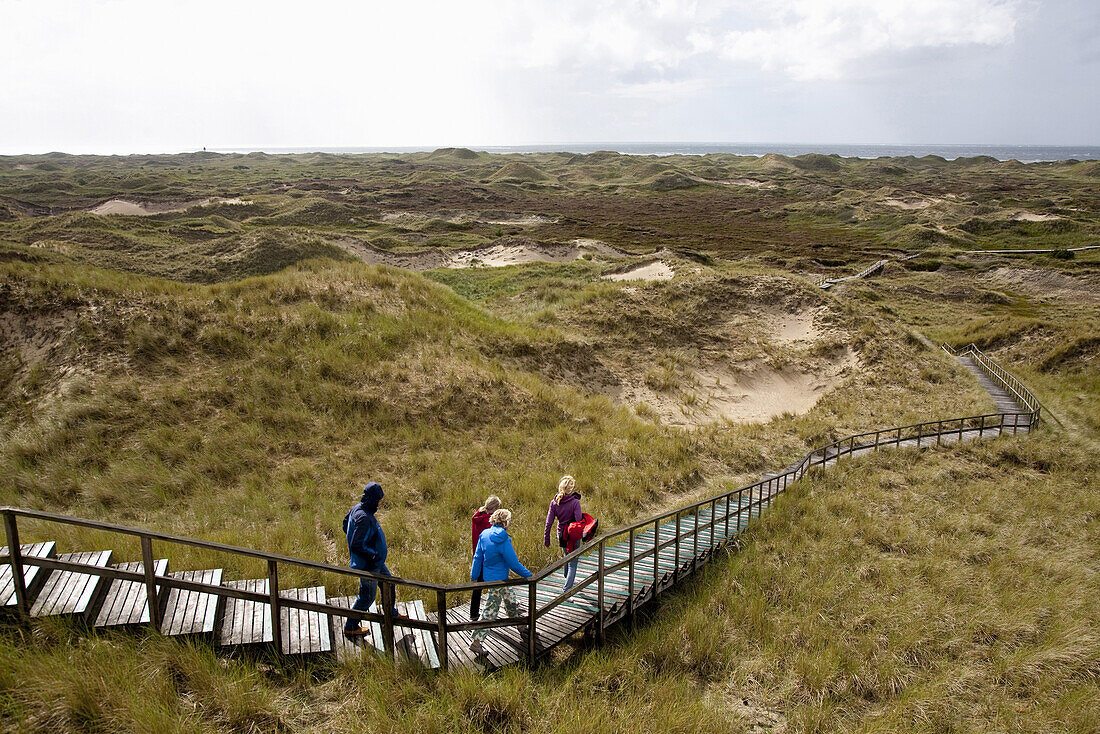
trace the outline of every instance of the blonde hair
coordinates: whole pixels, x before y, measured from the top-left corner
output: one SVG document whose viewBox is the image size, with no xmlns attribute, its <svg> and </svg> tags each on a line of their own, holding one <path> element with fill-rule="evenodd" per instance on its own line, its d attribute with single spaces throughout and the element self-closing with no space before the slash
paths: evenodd
<svg viewBox="0 0 1100 734">
<path fill-rule="evenodd" d="M 565 496 L 574 490 L 576 483 L 575 479 L 569 475 L 564 475 L 559 481 L 557 493 L 554 499 L 554 503 L 560 503 Z"/>
<path fill-rule="evenodd" d="M 509 510 L 501 508 L 494 511 L 491 516 L 490 521 L 493 526 L 497 526 L 507 528 L 512 518 L 512 514 Z"/>
<path fill-rule="evenodd" d="M 492 513 L 501 507 L 502 501 L 495 495 L 491 495 L 486 498 L 484 505 L 479 510 L 479 512 L 483 512 Z"/>
</svg>

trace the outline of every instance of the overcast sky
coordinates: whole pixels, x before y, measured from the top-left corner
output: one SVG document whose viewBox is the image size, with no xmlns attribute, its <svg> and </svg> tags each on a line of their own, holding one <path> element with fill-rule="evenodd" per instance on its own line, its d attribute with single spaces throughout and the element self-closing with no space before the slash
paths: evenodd
<svg viewBox="0 0 1100 734">
<path fill-rule="evenodd" d="M 200 148 L 491 145 L 608 141 L 902 143 L 1100 144 L 1100 2 L 1096 0 L 918 0 L 556 1 L 338 2 L 111 0 L 0 0 L 0 152 L 165 152 Z"/>
</svg>

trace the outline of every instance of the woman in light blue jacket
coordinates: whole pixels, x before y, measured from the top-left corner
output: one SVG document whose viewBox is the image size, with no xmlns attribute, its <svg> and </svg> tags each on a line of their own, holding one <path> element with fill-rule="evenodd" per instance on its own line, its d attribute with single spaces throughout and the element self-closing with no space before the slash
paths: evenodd
<svg viewBox="0 0 1100 734">
<path fill-rule="evenodd" d="M 471 569 L 471 581 L 476 581 L 480 578 L 484 581 L 499 581 L 508 580 L 510 570 L 525 578 L 529 578 L 533 574 L 520 563 L 507 532 L 512 516 L 508 509 L 498 509 L 490 516 L 491 527 L 481 533 L 475 553 Z M 519 615 L 515 593 L 513 587 L 494 587 L 485 592 L 484 609 L 481 616 L 482 621 L 497 619 L 502 603 L 509 618 Z M 482 642 L 489 633 L 488 628 L 473 630 L 470 649 L 478 653 L 484 652 Z"/>
</svg>

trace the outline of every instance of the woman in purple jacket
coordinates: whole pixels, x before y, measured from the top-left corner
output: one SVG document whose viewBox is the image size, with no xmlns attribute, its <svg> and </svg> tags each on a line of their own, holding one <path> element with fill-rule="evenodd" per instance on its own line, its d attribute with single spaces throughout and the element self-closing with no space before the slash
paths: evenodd
<svg viewBox="0 0 1100 734">
<path fill-rule="evenodd" d="M 558 525 L 557 532 L 559 545 L 564 550 L 566 546 L 565 529 L 570 523 L 582 520 L 582 512 L 580 502 L 581 494 L 575 490 L 576 481 L 572 476 L 566 475 L 560 479 L 556 496 L 550 504 L 546 520 L 544 540 L 544 545 L 550 548 L 550 533 L 555 520 Z M 568 590 L 574 583 L 579 559 L 574 559 L 564 567 L 565 581 L 562 591 Z"/>
</svg>

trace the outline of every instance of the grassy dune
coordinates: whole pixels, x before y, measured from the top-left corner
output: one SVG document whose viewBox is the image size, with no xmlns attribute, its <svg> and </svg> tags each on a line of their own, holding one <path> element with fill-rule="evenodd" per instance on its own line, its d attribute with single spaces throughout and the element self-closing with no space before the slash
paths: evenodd
<svg viewBox="0 0 1100 734">
<path fill-rule="evenodd" d="M 803 483 L 742 537 L 737 549 L 596 650 L 577 639 L 557 650 L 554 665 L 487 676 L 430 676 L 372 658 L 356 664 L 217 657 L 210 648 L 142 635 L 101 634 L 55 621 L 0 627 L 0 719 L 7 730 L 160 731 L 1094 731 L 1100 728 L 1100 646 L 1097 470 L 1100 441 L 1095 259 L 969 257 L 957 251 L 1000 244 L 1070 246 L 1096 236 L 1097 191 L 1086 163 L 1009 167 L 988 160 L 682 157 L 652 160 L 607 153 L 506 158 L 452 149 L 408 156 L 162 156 L 107 159 L 59 156 L 0 158 L 0 501 L 139 525 L 343 564 L 346 554 L 338 523 L 365 481 L 376 478 L 388 491 L 383 512 L 395 573 L 425 580 L 459 581 L 468 567 L 468 517 L 487 492 L 499 493 L 517 514 L 512 533 L 522 560 L 536 568 L 555 557 L 541 546 L 543 516 L 558 475 L 577 475 L 587 508 L 611 526 L 754 478 L 852 430 L 988 411 L 989 399 L 952 360 L 917 337 L 982 345 L 1026 382 L 1062 422 L 1031 436 L 920 453 L 877 454 Z M 641 405 L 616 400 L 611 385 L 633 381 L 690 409 L 699 381 L 732 358 L 774 369 L 824 364 L 847 350 L 854 366 L 809 412 L 755 424 L 672 427 Z M 469 246 L 516 234 L 549 243 L 594 236 L 630 252 L 672 248 L 673 281 L 612 283 L 599 276 L 622 266 L 622 257 L 416 273 L 358 263 L 331 242 L 344 234 L 389 249 Z M 253 200 L 141 217 L 82 213 L 109 198 L 193 201 L 209 196 Z M 823 273 L 846 273 L 891 251 L 896 237 L 925 255 L 823 294 L 812 282 Z M 773 334 L 777 322 L 808 312 L 825 331 L 810 343 L 783 342 Z M 172 551 L 174 569 L 225 566 L 228 579 L 261 571 L 200 552 Z M 50 533 L 61 549 L 101 547 L 95 532 Z M 350 593 L 334 580 L 304 573 L 286 579 Z M 539 214 L 531 225 L 492 224 L 506 215 Z M 1022 209 L 1070 221 L 1013 219 Z"/>
</svg>

